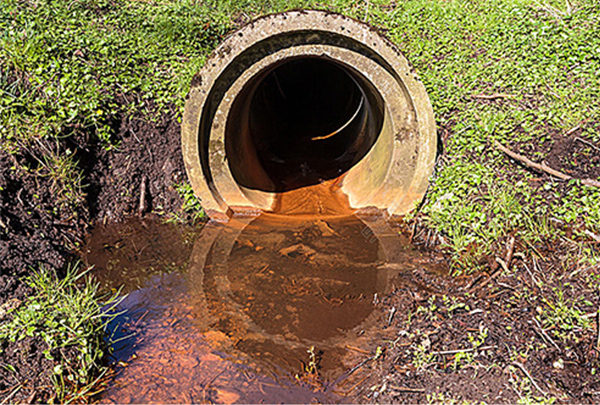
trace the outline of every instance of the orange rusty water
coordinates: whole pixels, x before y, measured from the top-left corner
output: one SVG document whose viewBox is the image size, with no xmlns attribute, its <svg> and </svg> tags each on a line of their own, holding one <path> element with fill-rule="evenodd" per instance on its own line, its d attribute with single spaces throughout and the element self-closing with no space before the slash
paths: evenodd
<svg viewBox="0 0 600 405">
<path fill-rule="evenodd" d="M 279 198 L 277 213 L 266 213 L 254 218 L 233 218 L 227 225 L 209 223 L 201 231 L 137 218 L 124 224 L 97 228 L 90 236 L 85 257 L 87 262 L 96 266 L 95 274 L 107 289 L 123 286 L 128 295 L 118 308 L 127 311 L 111 325 L 114 335 L 114 359 L 118 362 L 116 378 L 99 402 L 126 403 L 310 403 L 352 402 L 351 392 L 360 373 L 347 372 L 367 357 L 375 344 L 389 338 L 381 327 L 388 315 L 380 312 L 374 303 L 395 285 L 412 284 L 410 275 L 415 266 L 423 266 L 423 260 L 381 215 L 363 219 L 353 215 L 335 180 L 324 184 L 287 193 Z M 400 265 L 390 267 L 389 261 Z"/>
<path fill-rule="evenodd" d="M 354 212 L 350 206 L 347 196 L 342 192 L 341 188 L 344 176 L 343 175 L 335 179 L 321 182 L 322 183 L 278 194 L 276 200 L 273 212 L 283 215 L 333 216 L 351 216 Z"/>
</svg>

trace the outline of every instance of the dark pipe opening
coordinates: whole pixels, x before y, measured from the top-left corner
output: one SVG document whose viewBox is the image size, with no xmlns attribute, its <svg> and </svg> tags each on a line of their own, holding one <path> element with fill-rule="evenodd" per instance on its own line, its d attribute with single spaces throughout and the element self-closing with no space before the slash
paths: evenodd
<svg viewBox="0 0 600 405">
<path fill-rule="evenodd" d="M 302 57 L 280 63 L 266 70 L 248 82 L 233 102 L 227 122 L 225 140 L 227 157 L 232 174 L 238 185 L 251 189 L 272 192 L 282 192 L 316 184 L 339 177 L 350 169 L 364 157 L 375 143 L 383 125 L 385 107 L 382 97 L 362 75 L 347 66 L 327 59 L 314 57 Z"/>
</svg>

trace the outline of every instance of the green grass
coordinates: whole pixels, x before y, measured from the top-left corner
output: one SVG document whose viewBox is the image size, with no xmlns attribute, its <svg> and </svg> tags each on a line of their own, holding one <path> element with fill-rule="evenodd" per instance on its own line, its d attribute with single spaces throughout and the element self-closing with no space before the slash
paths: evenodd
<svg viewBox="0 0 600 405">
<path fill-rule="evenodd" d="M 552 334 L 563 341 L 577 341 L 578 337 L 581 333 L 592 329 L 593 322 L 596 317 L 596 311 L 591 311 L 592 319 L 580 308 L 585 307 L 590 307 L 589 303 L 583 302 L 583 300 L 574 298 L 567 298 L 562 288 L 554 288 L 553 294 L 548 294 L 548 297 L 542 297 L 544 305 L 540 312 L 540 317 L 544 328 L 552 330 Z"/>
<path fill-rule="evenodd" d="M 261 14 L 295 8 L 322 8 L 338 11 L 383 27 L 415 66 L 431 98 L 439 127 L 449 134 L 444 154 L 421 214 L 429 226 L 443 234 L 459 271 L 473 271 L 481 258 L 499 249 L 497 242 L 511 232 L 530 242 L 563 232 L 553 221 L 562 221 L 580 237 L 585 253 L 581 260 L 597 261 L 585 231 L 600 234 L 600 191 L 572 182 L 565 191 L 546 178 L 542 192 L 529 182 L 535 177 L 491 146 L 494 139 L 518 149 L 530 145 L 548 151 L 552 133 L 565 133 L 578 125 L 584 130 L 579 136 L 593 142 L 600 142 L 600 32 L 596 29 L 600 15 L 600 6 L 593 0 L 577 0 L 572 3 L 517 0 L 441 1 L 415 0 L 396 2 L 377 0 L 367 3 L 363 1 L 177 1 L 157 2 L 82 0 L 71 2 L 1 0 L 0 19 L 0 133 L 3 149 L 20 150 L 38 138 L 61 139 L 84 132 L 108 149 L 116 146 L 110 120 L 118 112 L 144 110 L 150 120 L 167 105 L 175 105 L 181 114 L 191 78 L 200 69 L 211 50 L 239 23 Z M 74 162 L 68 149 L 46 164 L 46 171 L 55 175 L 59 199 L 74 204 L 81 203 L 86 183 L 70 169 Z M 489 103 L 475 97 L 499 93 L 507 96 Z M 529 156 L 537 160 L 544 159 L 544 152 Z"/>
<path fill-rule="evenodd" d="M 600 253 L 586 231 L 600 235 L 600 189 L 582 186 L 577 180 L 562 184 L 545 176 L 532 174 L 493 147 L 495 140 L 542 162 L 553 143 L 552 134 L 564 134 L 578 126 L 582 129 L 579 137 L 600 144 L 600 4 L 595 0 L 560 1 L 556 0 L 405 0 L 334 0 L 312 1 L 255 0 L 157 1 L 117 0 L 0 0 L 0 148 L 13 153 L 25 153 L 40 145 L 46 145 L 31 167 L 20 168 L 51 179 L 56 196 L 55 215 L 67 216 L 85 203 L 86 181 L 69 140 L 84 135 L 91 147 L 118 148 L 112 118 L 142 110 L 149 121 L 154 119 L 168 106 L 176 106 L 180 117 L 191 79 L 223 37 L 240 23 L 258 15 L 302 7 L 335 10 L 382 27 L 414 65 L 431 98 L 440 134 L 447 142 L 419 216 L 427 226 L 439 232 L 457 273 L 472 272 L 486 265 L 482 258 L 499 255 L 509 234 L 529 246 L 570 237 L 578 247 L 574 262 L 599 263 Z M 43 270 L 28 281 L 37 292 L 16 312 L 12 324 L 0 326 L 1 339 L 18 339 L 21 332 L 44 335 L 50 355 L 67 344 L 81 352 L 79 364 L 59 364 L 55 374 L 57 396 L 64 399 L 85 388 L 101 369 L 100 339 L 102 324 L 93 284 L 77 289 L 73 273 L 62 282 Z M 571 337 L 573 330 L 589 327 L 579 304 L 558 291 L 544 300 L 540 318 L 545 326 Z M 175 185 L 184 199 L 183 214 L 165 213 L 171 220 L 200 219 L 203 211 L 187 183 Z M 478 95 L 504 95 L 493 101 L 482 100 Z M 593 153 L 590 148 L 580 159 L 585 159 Z"/>
<path fill-rule="evenodd" d="M 176 212 L 166 213 L 164 215 L 167 222 L 197 224 L 202 220 L 206 219 L 206 215 L 202 207 L 200 202 L 194 193 L 190 183 L 188 182 L 183 182 L 174 186 L 183 201 L 181 213 Z"/>
<path fill-rule="evenodd" d="M 107 363 L 105 358 L 107 346 L 104 337 L 105 326 L 111 317 L 103 307 L 113 308 L 117 302 L 116 295 L 100 297 L 98 291 L 98 285 L 85 278 L 84 273 L 77 274 L 75 267 L 68 269 L 65 277 L 59 279 L 54 272 L 42 268 L 25 281 L 34 291 L 20 306 L 10 312 L 11 319 L 7 322 L 0 324 L 0 340 L 13 342 L 30 337 L 41 337 L 46 346 L 43 352 L 44 356 L 56 366 L 50 371 L 55 391 L 55 401 L 62 403 L 84 400 L 93 394 L 98 382 L 108 370 Z M 76 355 L 64 355 L 75 350 Z"/>
<path fill-rule="evenodd" d="M 578 125 L 584 130 L 580 136 L 592 142 L 599 142 L 600 110 L 600 33 L 596 28 L 600 17 L 600 4 L 592 1 L 573 2 L 570 8 L 563 3 L 504 0 L 460 2 L 414 1 L 398 2 L 391 12 L 380 9 L 375 20 L 389 29 L 389 34 L 414 64 L 430 95 L 439 127 L 449 131 L 447 146 L 422 211 L 427 224 L 443 233 L 460 269 L 471 271 L 477 258 L 499 249 L 495 242 L 511 232 L 530 242 L 562 234 L 561 228 L 552 225 L 556 220 L 565 223 L 584 241 L 591 242 L 584 234 L 585 229 L 597 234 L 600 230 L 600 190 L 572 182 L 562 192 L 552 179 L 545 179 L 541 189 L 532 187 L 528 181 L 535 177 L 493 147 L 493 140 L 515 147 L 534 145 L 547 150 L 551 133 L 565 133 Z M 494 102 L 485 102 L 473 96 L 500 94 L 509 95 Z M 580 259 L 598 261 L 588 243 L 582 243 L 586 253 Z M 539 161 L 545 154 L 528 156 Z"/>
</svg>

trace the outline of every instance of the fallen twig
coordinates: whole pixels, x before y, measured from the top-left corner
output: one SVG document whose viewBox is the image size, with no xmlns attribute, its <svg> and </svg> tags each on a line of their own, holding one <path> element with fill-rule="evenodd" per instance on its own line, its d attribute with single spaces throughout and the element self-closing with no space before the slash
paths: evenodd
<svg viewBox="0 0 600 405">
<path fill-rule="evenodd" d="M 600 308 L 599 306 L 597 313 L 597 320 L 596 318 L 597 324 L 597 333 L 596 346 L 597 350 L 600 350 Z"/>
<path fill-rule="evenodd" d="M 547 393 L 539 387 L 539 386 L 530 374 L 520 362 L 514 361 L 512 364 L 519 368 L 527 377 L 531 382 L 534 387 L 541 393 L 545 396 L 547 396 Z"/>
<path fill-rule="evenodd" d="M 483 351 L 493 349 L 497 347 L 498 346 L 492 345 L 494 346 L 486 346 L 478 348 L 472 348 L 462 349 L 452 350 L 433 352 L 430 354 L 435 355 L 446 355 L 462 353 L 466 353 L 478 351 Z"/>
<path fill-rule="evenodd" d="M 487 285 L 489 282 L 493 280 L 503 272 L 499 271 L 495 271 L 494 273 L 488 274 L 487 273 L 487 278 L 482 281 L 481 283 L 477 284 L 478 279 L 470 285 L 467 291 L 468 293 L 472 293 L 476 290 L 480 289 Z M 496 258 L 497 261 L 501 262 L 501 266 L 502 265 L 504 270 L 508 271 L 502 259 Z"/>
<path fill-rule="evenodd" d="M 600 151 L 600 147 L 599 147 L 588 141 L 580 137 L 576 136 L 572 138 L 574 139 L 581 142 L 591 147 L 596 150 Z"/>
<path fill-rule="evenodd" d="M 495 258 L 495 259 L 497 263 L 499 263 L 504 271 L 508 273 L 509 271 L 508 265 L 507 265 L 505 261 L 498 257 Z"/>
<path fill-rule="evenodd" d="M 353 346 L 347 345 L 345 345 L 345 348 L 351 350 L 364 354 L 370 354 L 370 353 L 364 350 L 357 348 Z"/>
<path fill-rule="evenodd" d="M 501 144 L 497 141 L 494 141 L 495 146 L 503 152 L 512 158 L 525 164 L 526 166 L 536 170 L 541 171 L 563 180 L 570 180 L 575 179 L 571 176 L 566 174 L 552 168 L 543 163 L 537 163 L 532 161 L 526 157 L 515 152 L 507 148 Z M 580 179 L 581 183 L 588 186 L 596 187 L 600 187 L 600 181 L 595 180 L 591 179 Z"/>
<path fill-rule="evenodd" d="M 600 243 L 600 236 L 586 229 L 584 232 L 586 235 L 593 239 L 597 242 Z"/>
<path fill-rule="evenodd" d="M 366 376 L 350 388 L 349 390 L 344 393 L 344 396 L 347 396 L 355 389 L 370 377 L 370 374 Z"/>
<path fill-rule="evenodd" d="M 9 395 L 5 398 L 4 398 L 0 404 L 4 404 L 9 403 L 10 399 L 15 395 L 18 394 L 16 393 L 22 389 L 25 384 L 25 382 L 18 384 Z"/>
<path fill-rule="evenodd" d="M 568 131 L 564 134 L 564 137 L 567 137 L 571 135 L 581 128 L 581 127 L 579 124 Z"/>
<path fill-rule="evenodd" d="M 146 176 L 143 176 L 142 179 L 140 188 L 140 195 L 138 211 L 138 215 L 141 217 L 147 209 L 146 196 L 147 181 Z"/>
<path fill-rule="evenodd" d="M 396 308 L 394 307 L 393 306 L 390 310 L 390 314 L 388 320 L 387 325 L 390 326 L 394 316 L 395 312 L 396 312 Z"/>
<path fill-rule="evenodd" d="M 550 337 L 542 326 L 539 322 L 534 316 L 533 320 L 539 329 L 543 339 L 552 344 L 557 350 L 561 351 L 561 349 L 555 341 Z"/>
<path fill-rule="evenodd" d="M 600 264 L 596 264 L 596 265 L 589 266 L 584 268 L 580 268 L 576 270 L 569 274 L 569 278 L 573 278 L 576 275 L 582 272 L 584 272 L 590 270 L 594 270 L 598 268 L 600 268 Z"/>
<path fill-rule="evenodd" d="M 510 267 L 514 252 L 515 238 L 512 234 L 508 242 L 507 251 L 505 258 L 506 267 L 510 269 Z"/>
<path fill-rule="evenodd" d="M 425 392 L 425 389 L 421 388 L 417 388 L 403 387 L 395 386 L 392 385 L 388 386 L 390 389 L 402 392 Z"/>
<path fill-rule="evenodd" d="M 366 364 L 371 361 L 377 360 L 381 355 L 383 351 L 380 351 L 380 347 L 377 348 L 377 353 L 374 355 L 364 360 L 360 363 L 347 372 L 347 376 L 349 376 L 355 372 L 357 370 L 362 367 Z"/>
<path fill-rule="evenodd" d="M 537 285 L 539 284 L 539 282 L 535 277 L 531 270 L 530 270 L 525 262 L 525 260 L 523 260 L 523 265 L 524 267 L 531 277 L 533 282 Z"/>
</svg>

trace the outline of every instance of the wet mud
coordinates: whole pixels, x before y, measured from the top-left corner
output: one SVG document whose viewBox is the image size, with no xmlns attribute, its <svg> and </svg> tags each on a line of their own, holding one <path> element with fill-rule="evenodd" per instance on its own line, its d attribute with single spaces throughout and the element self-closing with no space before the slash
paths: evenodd
<svg viewBox="0 0 600 405">
<path fill-rule="evenodd" d="M 391 290 L 401 287 L 414 292 L 429 289 L 413 275 L 424 270 L 436 278 L 447 271 L 443 265 L 428 262 L 380 211 L 366 215 L 339 215 L 331 216 L 264 214 L 251 218 L 235 217 L 227 224 L 209 223 L 199 230 L 137 219 L 115 226 L 98 227 L 89 237 L 85 259 L 106 289 L 122 287 L 128 294 L 118 309 L 125 312 L 112 324 L 114 337 L 120 340 L 113 346 L 117 372 L 113 385 L 101 398 L 99 402 L 226 403 L 268 403 L 353 402 L 352 390 L 363 376 L 361 368 L 365 359 L 374 356 L 373 343 L 394 338 L 391 330 L 385 330 L 391 314 L 381 310 L 378 304 Z"/>
</svg>

